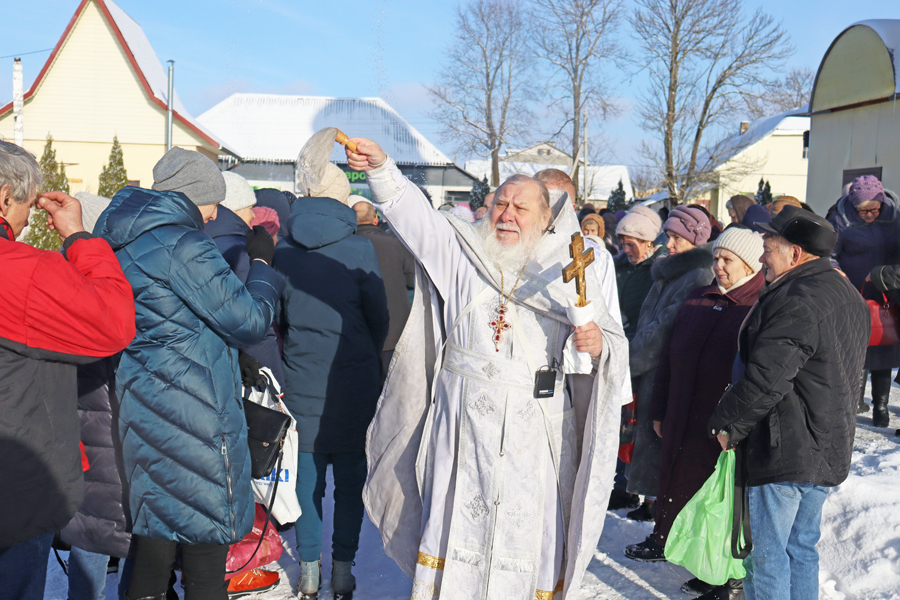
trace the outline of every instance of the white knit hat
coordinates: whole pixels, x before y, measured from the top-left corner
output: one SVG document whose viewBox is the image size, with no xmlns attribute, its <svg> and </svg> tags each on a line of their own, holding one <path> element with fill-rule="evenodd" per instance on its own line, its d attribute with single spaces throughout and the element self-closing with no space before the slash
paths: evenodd
<svg viewBox="0 0 900 600">
<path fill-rule="evenodd" d="M 225 180 L 226 188 L 225 198 L 220 204 L 234 212 L 237 212 L 245 208 L 256 206 L 256 197 L 254 191 L 245 178 L 233 172 L 226 171 L 222 173 Z"/>
<path fill-rule="evenodd" d="M 628 212 L 617 225 L 616 232 L 617 236 L 623 235 L 646 241 L 654 241 L 659 234 L 662 224 L 660 217 L 655 211 L 641 205 L 637 205 Z"/>
<path fill-rule="evenodd" d="M 712 250 L 723 249 L 731 251 L 736 255 L 752 270 L 754 275 L 759 272 L 762 266 L 759 260 L 763 252 L 763 239 L 761 235 L 751 230 L 732 226 L 725 230 L 716 240 Z"/>
<path fill-rule="evenodd" d="M 326 163 L 324 174 L 320 183 L 315 189 L 310 190 L 310 197 L 325 197 L 334 199 L 346 205 L 351 192 L 351 189 L 348 178 L 344 172 L 338 167 L 332 163 Z"/>
<path fill-rule="evenodd" d="M 101 213 L 107 208 L 111 201 L 110 199 L 86 192 L 78 192 L 73 196 L 80 201 L 82 209 L 82 221 L 85 231 L 92 232 Z"/>
</svg>

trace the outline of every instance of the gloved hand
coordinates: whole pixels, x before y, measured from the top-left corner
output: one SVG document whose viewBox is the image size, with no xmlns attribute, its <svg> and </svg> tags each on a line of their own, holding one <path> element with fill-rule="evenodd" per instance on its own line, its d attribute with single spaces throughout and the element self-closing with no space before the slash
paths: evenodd
<svg viewBox="0 0 900 600">
<path fill-rule="evenodd" d="M 246 248 L 251 261 L 258 259 L 263 260 L 267 264 L 271 265 L 275 250 L 275 246 L 272 236 L 266 232 L 262 225 L 256 225 L 247 236 Z"/>
<path fill-rule="evenodd" d="M 262 366 L 255 358 L 243 351 L 239 351 L 239 355 L 238 360 L 242 383 L 243 387 L 259 387 L 267 385 L 268 381 L 265 376 L 261 373 Z"/>
</svg>

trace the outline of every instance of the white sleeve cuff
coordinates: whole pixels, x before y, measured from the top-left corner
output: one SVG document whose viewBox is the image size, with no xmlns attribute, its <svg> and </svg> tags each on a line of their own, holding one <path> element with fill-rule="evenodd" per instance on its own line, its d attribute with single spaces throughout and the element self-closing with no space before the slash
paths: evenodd
<svg viewBox="0 0 900 600">
<path fill-rule="evenodd" d="M 409 181 L 402 173 L 391 158 L 387 157 L 384 164 L 367 172 L 367 179 L 373 198 L 373 202 L 377 204 L 388 204 L 400 197 Z"/>
</svg>

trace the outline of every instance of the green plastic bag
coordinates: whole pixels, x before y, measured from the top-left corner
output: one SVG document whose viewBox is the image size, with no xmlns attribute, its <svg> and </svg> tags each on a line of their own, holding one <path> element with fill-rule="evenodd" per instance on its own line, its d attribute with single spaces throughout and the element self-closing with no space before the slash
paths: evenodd
<svg viewBox="0 0 900 600">
<path fill-rule="evenodd" d="M 665 557 L 668 562 L 683 566 L 697 578 L 712 585 L 724 585 L 729 578 L 742 579 L 746 575 L 741 560 L 733 558 L 731 545 L 735 487 L 735 451 L 721 452 L 714 472 L 676 517 L 665 545 Z"/>
</svg>

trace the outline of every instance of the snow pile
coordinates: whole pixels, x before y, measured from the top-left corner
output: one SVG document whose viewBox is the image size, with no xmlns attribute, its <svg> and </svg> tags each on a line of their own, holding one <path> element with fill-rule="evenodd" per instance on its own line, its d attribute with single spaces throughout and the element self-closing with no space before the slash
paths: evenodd
<svg viewBox="0 0 900 600">
<path fill-rule="evenodd" d="M 895 383 L 891 393 L 892 429 L 872 428 L 871 413 L 859 416 L 850 475 L 844 483 L 830 494 L 823 508 L 822 536 L 818 546 L 820 554 L 820 597 L 824 600 L 900 600 L 900 437 L 895 436 L 893 428 L 900 427 L 900 388 Z M 624 518 L 625 510 L 608 514 L 604 533 L 584 581 L 581 598 L 585 600 L 679 600 L 689 598 L 680 591 L 680 586 L 693 576 L 683 568 L 667 563 L 641 563 L 624 557 L 624 546 L 642 541 L 652 530 L 652 524 L 634 522 Z M 411 583 L 383 552 L 379 533 L 366 517 L 364 521 L 355 570 L 358 585 L 355 600 L 405 600 L 410 597 Z M 280 585 L 267 593 L 255 597 L 267 600 L 295 600 L 299 569 L 293 530 L 283 534 L 285 551 L 278 563 L 265 567 L 279 570 L 282 576 Z M 322 564 L 324 584 L 319 597 L 325 600 L 332 598 L 329 578 L 331 570 L 330 544 L 333 509 L 333 482 L 329 470 L 328 493 L 323 504 L 324 519 Z M 67 581 L 51 552 L 45 600 L 66 600 Z M 116 600 L 116 576 L 108 577 L 107 600 Z"/>
</svg>

